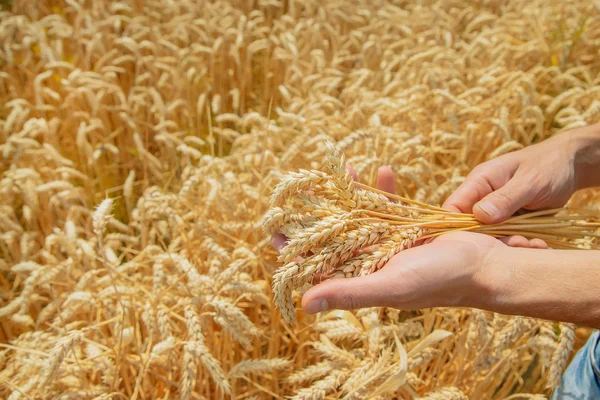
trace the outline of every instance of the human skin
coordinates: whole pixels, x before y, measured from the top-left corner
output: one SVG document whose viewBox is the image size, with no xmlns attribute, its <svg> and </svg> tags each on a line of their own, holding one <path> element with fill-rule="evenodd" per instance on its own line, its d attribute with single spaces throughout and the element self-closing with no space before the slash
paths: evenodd
<svg viewBox="0 0 600 400">
<path fill-rule="evenodd" d="M 529 240 L 518 236 L 498 240 L 486 235 L 467 232 L 454 232 L 442 236 L 431 242 L 404 251 L 396 256 L 380 270 L 368 276 L 346 279 L 329 280 L 312 287 L 303 297 L 302 306 L 309 314 L 331 309 L 350 309 L 375 306 L 385 306 L 406 309 L 447 306 L 472 307 L 508 314 L 528 316 L 576 323 L 600 329 L 600 251 L 556 250 L 547 249 L 546 243 L 538 239 Z M 448 199 L 444 207 L 455 211 L 471 212 L 484 223 L 496 223 L 504 220 L 521 208 L 531 209 L 561 207 L 576 190 L 600 184 L 600 124 L 563 133 L 541 143 L 487 162 L 475 168 L 462 185 Z M 378 188 L 393 193 L 393 174 L 389 168 L 384 167 L 379 169 Z M 284 245 L 284 237 L 276 237 L 273 244 L 279 248 Z"/>
<path fill-rule="evenodd" d="M 479 165 L 473 169 L 464 182 L 448 199 L 443 206 L 454 211 L 473 213 L 478 220 L 488 224 L 502 222 L 520 209 L 530 210 L 562 207 L 576 190 L 594 186 L 600 186 L 600 123 L 559 134 L 541 143 L 502 156 Z"/>
</svg>

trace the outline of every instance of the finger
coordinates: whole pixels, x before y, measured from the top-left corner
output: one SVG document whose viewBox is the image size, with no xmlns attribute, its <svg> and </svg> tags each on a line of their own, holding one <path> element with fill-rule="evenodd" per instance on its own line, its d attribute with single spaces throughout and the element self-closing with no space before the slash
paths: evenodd
<svg viewBox="0 0 600 400">
<path fill-rule="evenodd" d="M 271 238 L 272 244 L 274 248 L 278 251 L 279 251 L 284 247 L 287 245 L 287 237 L 280 233 L 275 233 Z"/>
<path fill-rule="evenodd" d="M 516 236 L 511 236 L 498 239 L 510 247 L 525 248 L 530 248 L 530 241 L 524 237 L 519 235 L 514 235 Z"/>
<path fill-rule="evenodd" d="M 447 199 L 442 206 L 443 208 L 463 213 L 471 213 L 474 205 L 485 196 L 492 192 L 493 188 L 487 180 L 483 179 L 466 177 L 467 178 Z"/>
<path fill-rule="evenodd" d="M 350 164 L 346 164 L 346 168 L 348 172 L 349 172 L 352 177 L 354 181 L 359 182 L 358 176 L 356 172 L 353 167 Z"/>
<path fill-rule="evenodd" d="M 388 166 L 379 167 L 377 175 L 377 183 L 376 185 L 377 189 L 393 194 L 397 193 L 396 192 L 396 185 L 393 170 Z"/>
<path fill-rule="evenodd" d="M 478 220 L 487 224 L 492 224 L 501 222 L 507 219 L 522 207 L 530 203 L 535 194 L 533 191 L 533 187 L 528 179 L 516 175 L 504 185 L 486 196 L 473 207 L 473 214 Z"/>
<path fill-rule="evenodd" d="M 530 240 L 530 244 L 531 248 L 540 249 L 548 249 L 549 247 L 547 243 L 544 240 L 535 238 Z"/>
<path fill-rule="evenodd" d="M 390 280 L 385 278 L 386 274 L 381 274 L 380 272 L 362 277 L 343 279 L 333 279 L 319 284 L 305 293 L 302 300 L 302 304 L 303 308 L 307 313 L 312 314 L 332 309 L 340 309 L 347 310 L 366 307 L 388 305 L 389 299 L 389 294 L 392 290 L 390 286 Z"/>
<path fill-rule="evenodd" d="M 500 188 L 506 184 L 513 176 L 517 168 L 517 164 L 499 158 L 482 164 L 473 169 L 462 184 L 450 195 L 442 207 L 464 213 L 472 213 L 474 205 L 495 190 Z"/>
</svg>

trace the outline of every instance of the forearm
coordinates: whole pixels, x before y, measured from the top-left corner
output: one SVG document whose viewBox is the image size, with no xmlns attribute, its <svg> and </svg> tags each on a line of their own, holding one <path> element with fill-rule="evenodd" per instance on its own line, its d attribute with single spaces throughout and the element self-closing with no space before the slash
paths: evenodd
<svg viewBox="0 0 600 400">
<path fill-rule="evenodd" d="M 489 256 L 483 277 L 489 281 L 481 283 L 483 295 L 473 301 L 473 306 L 505 314 L 521 315 L 581 324 L 589 327 L 600 328 L 600 251 L 586 250 L 550 250 L 524 249 L 507 247 L 497 251 Z"/>
<path fill-rule="evenodd" d="M 557 138 L 564 135 L 562 140 L 566 141 L 565 148 L 572 153 L 574 166 L 576 188 L 580 189 L 597 186 L 600 186 L 600 124 L 595 124 L 573 130 L 557 136 Z"/>
</svg>

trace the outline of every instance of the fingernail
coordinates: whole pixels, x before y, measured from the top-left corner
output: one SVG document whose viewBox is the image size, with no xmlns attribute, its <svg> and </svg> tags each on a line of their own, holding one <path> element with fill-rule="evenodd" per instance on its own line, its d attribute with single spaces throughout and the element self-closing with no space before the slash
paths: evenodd
<svg viewBox="0 0 600 400">
<path fill-rule="evenodd" d="M 311 302 L 308 305 L 305 310 L 306 312 L 310 314 L 314 314 L 319 312 L 326 311 L 328 308 L 328 303 L 326 299 L 316 299 Z"/>
<path fill-rule="evenodd" d="M 499 214 L 499 210 L 498 209 L 493 203 L 487 201 L 484 201 L 477 203 L 477 207 L 481 209 L 484 213 L 491 217 L 494 217 Z"/>
</svg>

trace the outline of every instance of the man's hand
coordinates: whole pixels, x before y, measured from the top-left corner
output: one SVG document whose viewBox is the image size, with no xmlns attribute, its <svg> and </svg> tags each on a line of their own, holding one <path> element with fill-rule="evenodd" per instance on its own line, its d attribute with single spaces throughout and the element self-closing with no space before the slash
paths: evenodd
<svg viewBox="0 0 600 400">
<path fill-rule="evenodd" d="M 521 208 L 529 210 L 560 207 L 564 205 L 575 191 L 575 164 L 572 152 L 562 150 L 556 140 L 549 140 L 516 152 L 509 153 L 479 165 L 473 169 L 461 186 L 448 198 L 442 207 L 465 213 L 473 213 L 478 220 L 490 224 L 503 222 Z"/>
<path fill-rule="evenodd" d="M 303 297 L 302 306 L 309 314 L 331 309 L 350 309 L 373 306 L 385 306 L 403 309 L 415 309 L 450 306 L 473 307 L 505 314 L 518 315 L 576 323 L 600 329 L 600 299 L 596 293 L 600 283 L 600 251 L 560 250 L 541 250 L 509 246 L 487 235 L 467 232 L 455 232 L 441 236 L 432 242 L 403 251 L 397 255 L 379 271 L 367 276 L 354 278 L 329 280 L 310 289 Z"/>
<path fill-rule="evenodd" d="M 496 249 L 508 246 L 494 238 L 486 235 L 466 232 L 455 232 L 441 236 L 432 242 L 403 251 L 397 255 L 379 271 L 367 276 L 354 278 L 329 280 L 312 288 L 303 296 L 302 303 L 304 310 L 311 314 L 329 309 L 351 309 L 375 306 L 385 306 L 404 309 L 419 309 L 428 307 L 476 305 L 476 299 L 489 290 L 490 282 L 497 281 L 497 277 L 492 278 L 490 274 L 495 272 L 488 267 L 489 256 Z"/>
<path fill-rule="evenodd" d="M 470 173 L 463 184 L 448 198 L 443 207 L 456 211 L 474 214 L 477 219 L 485 223 L 492 224 L 504 221 L 520 209 L 529 210 L 562 207 L 576 190 L 599 184 L 597 169 L 600 165 L 600 124 L 559 134 L 539 144 L 528 147 L 519 151 L 507 154 L 479 165 Z"/>
</svg>

